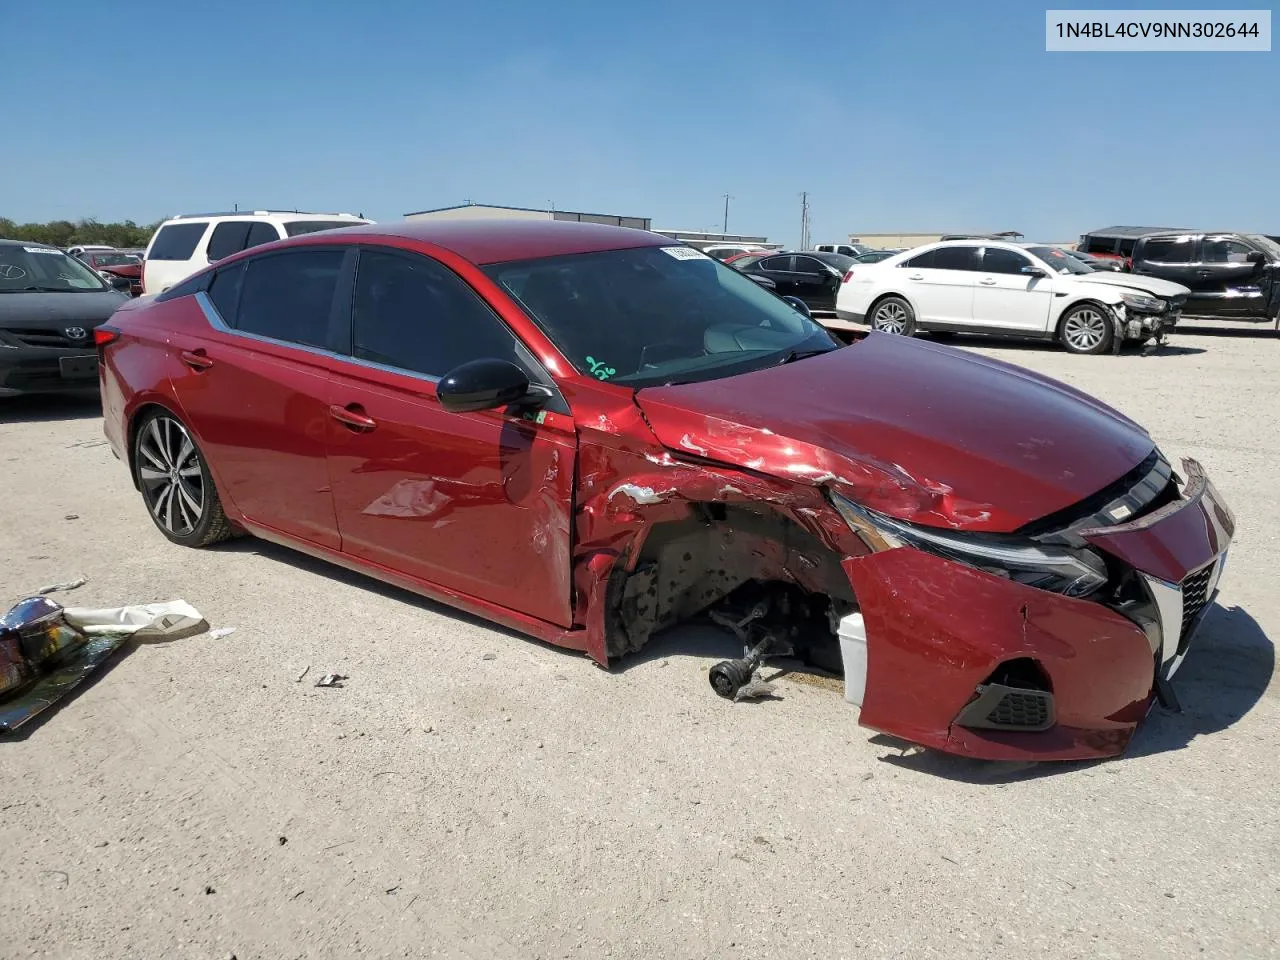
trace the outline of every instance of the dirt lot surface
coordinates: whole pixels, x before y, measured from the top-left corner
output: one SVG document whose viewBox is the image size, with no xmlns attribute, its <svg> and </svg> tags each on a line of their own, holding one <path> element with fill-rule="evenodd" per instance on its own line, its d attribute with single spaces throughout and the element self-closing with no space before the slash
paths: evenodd
<svg viewBox="0 0 1280 960">
<path fill-rule="evenodd" d="M 1075 358 L 1053 349 L 1001 346 L 988 351 L 1085 388 L 1149 426 L 1170 457 L 1198 457 L 1237 514 L 1238 534 L 1220 597 L 1176 683 L 1184 713 L 1154 712 L 1121 761 L 1024 767 L 912 754 L 856 725 L 856 711 L 830 689 L 782 680 L 776 701 L 731 704 L 712 695 L 705 670 L 734 643 L 689 631 L 667 637 L 614 673 L 378 583 L 249 539 L 201 552 L 172 547 L 150 524 L 124 469 L 108 451 L 95 405 L 58 400 L 0 400 L 0 603 L 47 583 L 84 574 L 90 582 L 61 602 L 105 606 L 183 598 L 233 635 L 136 646 L 26 738 L 0 743 L 0 950 L 2 958 L 340 958 L 422 956 L 489 958 L 1101 957 L 1273 956 L 1280 947 L 1280 818 L 1275 817 L 1280 741 L 1272 640 L 1280 631 L 1280 501 L 1274 484 L 1280 456 L 1280 343 L 1269 334 L 1187 331 L 1159 354 Z M 330 670 L 351 676 L 343 689 L 316 689 L 311 681 Z"/>
</svg>

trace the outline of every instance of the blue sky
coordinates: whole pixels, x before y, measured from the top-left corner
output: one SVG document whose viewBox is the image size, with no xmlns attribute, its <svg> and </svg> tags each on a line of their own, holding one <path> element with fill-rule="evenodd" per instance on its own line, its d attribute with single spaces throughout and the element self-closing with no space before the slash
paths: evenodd
<svg viewBox="0 0 1280 960">
<path fill-rule="evenodd" d="M 801 190 L 810 193 L 813 241 L 844 238 L 849 232 L 1019 230 L 1039 239 L 1068 240 L 1088 229 L 1115 223 L 1185 224 L 1280 233 L 1280 127 L 1275 123 L 1280 54 L 1046 54 L 1043 5 L 1021 2 L 764 2 L 440 2 L 436 0 L 269 0 L 64 2 L 5 4 L 0 37 L 0 88 L 10 93 L 0 146 L 0 214 L 20 221 L 88 217 L 152 221 L 176 212 L 262 206 L 361 212 L 380 220 L 466 200 L 652 217 L 656 227 L 716 227 L 731 193 L 729 229 L 798 242 Z"/>
</svg>

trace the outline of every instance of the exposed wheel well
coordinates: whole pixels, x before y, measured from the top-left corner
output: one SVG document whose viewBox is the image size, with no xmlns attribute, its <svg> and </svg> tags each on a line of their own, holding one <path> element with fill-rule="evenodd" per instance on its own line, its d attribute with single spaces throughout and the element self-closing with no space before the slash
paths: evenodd
<svg viewBox="0 0 1280 960">
<path fill-rule="evenodd" d="M 797 624 L 812 621 L 816 632 L 807 642 L 834 641 L 837 621 L 857 606 L 839 556 L 813 534 L 779 512 L 750 505 L 715 502 L 691 503 L 690 518 L 655 525 L 650 529 L 633 570 L 628 571 L 620 564 L 611 576 L 606 601 L 606 649 L 610 660 L 641 649 L 653 633 L 697 617 L 709 609 L 746 594 L 765 594 L 793 612 L 791 619 Z"/>
</svg>

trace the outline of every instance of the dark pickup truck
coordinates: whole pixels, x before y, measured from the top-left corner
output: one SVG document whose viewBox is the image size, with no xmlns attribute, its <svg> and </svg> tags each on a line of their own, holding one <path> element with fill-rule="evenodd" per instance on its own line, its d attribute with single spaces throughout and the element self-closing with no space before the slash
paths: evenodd
<svg viewBox="0 0 1280 960">
<path fill-rule="evenodd" d="M 1261 234 L 1174 232 L 1144 235 L 1136 240 L 1131 256 L 1133 273 L 1174 281 L 1191 289 L 1183 310 L 1183 320 L 1205 319 L 1262 322 L 1275 321 L 1280 328 L 1280 243 Z"/>
</svg>

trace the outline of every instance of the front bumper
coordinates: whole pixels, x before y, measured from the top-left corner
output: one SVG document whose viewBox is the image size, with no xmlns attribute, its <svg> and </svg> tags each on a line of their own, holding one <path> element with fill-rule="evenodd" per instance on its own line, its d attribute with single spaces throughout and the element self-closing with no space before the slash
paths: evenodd
<svg viewBox="0 0 1280 960">
<path fill-rule="evenodd" d="M 910 547 L 892 549 L 844 561 L 860 610 L 841 624 L 848 699 L 861 705 L 861 724 L 942 751 L 986 759 L 1014 760 L 1091 759 L 1120 755 L 1151 706 L 1156 676 L 1171 677 L 1183 662 L 1195 632 L 1214 598 L 1234 528 L 1234 518 L 1196 463 L 1186 461 L 1187 481 L 1179 500 L 1131 523 L 1085 531 L 1086 540 L 1140 578 L 1151 600 L 1139 609 L 1120 610 L 1090 599 L 1074 599 L 1017 583 Z M 1048 709 L 1039 713 L 991 695 L 1004 689 L 1003 676 L 1012 667 L 1039 674 Z M 861 629 L 866 637 L 864 651 L 846 640 Z"/>
<path fill-rule="evenodd" d="M 69 347 L 50 347 L 10 346 L 0 343 L 0 397 L 31 393 L 88 393 L 98 391 L 97 352 L 91 340 L 83 346 Z"/>
</svg>

